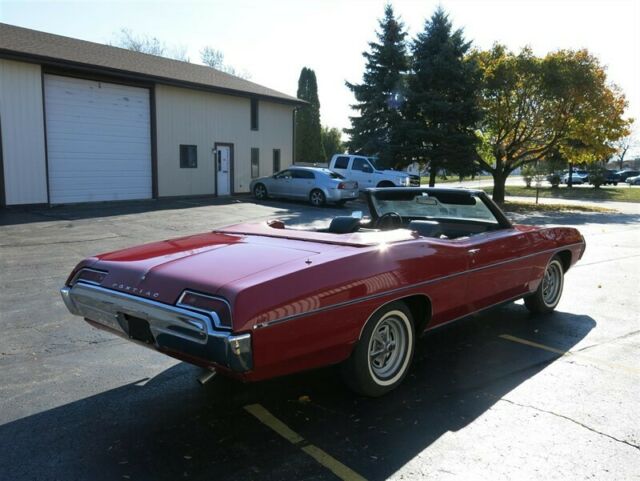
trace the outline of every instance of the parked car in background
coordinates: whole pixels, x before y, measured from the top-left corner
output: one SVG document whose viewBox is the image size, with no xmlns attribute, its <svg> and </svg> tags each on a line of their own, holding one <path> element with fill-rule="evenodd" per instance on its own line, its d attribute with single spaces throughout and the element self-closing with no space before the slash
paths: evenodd
<svg viewBox="0 0 640 481">
<path fill-rule="evenodd" d="M 256 199 L 262 200 L 271 197 L 307 200 L 314 206 L 323 206 L 327 201 L 342 205 L 349 200 L 357 199 L 359 194 L 358 183 L 347 179 L 342 175 L 325 168 L 303 167 L 292 166 L 271 176 L 251 180 L 250 189 Z"/>
<path fill-rule="evenodd" d="M 621 183 L 622 182 L 627 182 L 628 177 L 634 177 L 640 175 L 640 171 L 636 170 L 626 169 L 625 170 L 619 171 L 618 174 Z"/>
<path fill-rule="evenodd" d="M 608 169 L 605 169 L 605 178 L 604 185 L 611 184 L 615 186 L 616 185 L 620 182 L 620 177 L 617 171 L 612 170 Z"/>
<path fill-rule="evenodd" d="M 334 171 L 339 172 L 347 178 L 358 182 L 360 190 L 371 187 L 397 187 L 420 186 L 420 177 L 406 172 L 379 168 L 374 158 L 357 155 L 339 154 L 335 154 L 332 158 L 329 164 L 329 168 Z"/>
<path fill-rule="evenodd" d="M 576 185 L 583 184 L 588 182 L 588 172 L 584 170 L 573 170 L 571 177 L 572 184 Z M 561 179 L 561 183 L 568 184 L 569 180 L 569 172 L 566 170 Z"/>
<path fill-rule="evenodd" d="M 630 185 L 640 185 L 640 175 L 638 175 L 633 177 L 629 177 L 626 179 L 626 183 L 627 183 Z"/>
</svg>

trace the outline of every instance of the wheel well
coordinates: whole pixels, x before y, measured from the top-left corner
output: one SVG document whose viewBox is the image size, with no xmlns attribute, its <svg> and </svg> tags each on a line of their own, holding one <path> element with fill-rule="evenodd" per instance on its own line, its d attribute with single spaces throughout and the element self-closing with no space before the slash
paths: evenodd
<svg viewBox="0 0 640 481">
<path fill-rule="evenodd" d="M 411 313 L 415 323 L 415 330 L 417 335 L 421 334 L 431 319 L 432 315 L 432 307 L 430 299 L 425 294 L 417 294 L 389 301 L 375 309 L 362 327 L 359 338 L 368 322 L 378 311 L 387 305 L 396 302 L 402 302 L 406 304 Z"/>
<path fill-rule="evenodd" d="M 424 330 L 431 319 L 432 313 L 432 308 L 430 299 L 426 295 L 418 294 L 419 295 L 414 295 L 398 300 L 404 302 L 408 307 L 414 319 L 416 334 L 419 336 Z"/>
<path fill-rule="evenodd" d="M 567 250 L 565 250 L 558 253 L 557 254 L 561 261 L 563 266 L 564 272 L 568 271 L 571 265 L 572 255 L 571 251 Z"/>
<path fill-rule="evenodd" d="M 385 180 L 377 184 L 377 187 L 393 187 L 394 185 L 391 181 Z"/>
</svg>

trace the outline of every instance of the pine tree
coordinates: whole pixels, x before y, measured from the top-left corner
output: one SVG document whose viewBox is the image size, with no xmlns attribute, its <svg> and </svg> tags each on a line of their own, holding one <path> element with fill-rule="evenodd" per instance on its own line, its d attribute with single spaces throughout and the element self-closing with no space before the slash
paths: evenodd
<svg viewBox="0 0 640 481">
<path fill-rule="evenodd" d="M 297 97 L 308 102 L 308 104 L 298 109 L 296 113 L 295 132 L 295 162 L 323 162 L 326 157 L 322 143 L 318 92 L 316 76 L 314 71 L 308 68 L 304 67 L 300 74 L 298 85 Z"/>
<path fill-rule="evenodd" d="M 464 57 L 470 47 L 470 42 L 466 42 L 460 29 L 453 31 L 452 24 L 442 8 L 438 8 L 430 19 L 426 21 L 424 31 L 417 36 L 412 47 L 412 71 L 408 77 L 408 87 L 404 112 L 405 116 L 406 156 L 420 162 L 428 162 L 430 166 L 430 186 L 434 184 L 437 171 L 442 168 L 463 175 L 474 173 L 475 148 L 477 141 L 474 128 L 480 117 L 477 99 L 479 84 L 479 72 L 475 62 Z"/>
<path fill-rule="evenodd" d="M 353 92 L 357 103 L 351 106 L 359 112 L 359 116 L 350 117 L 352 127 L 344 131 L 351 136 L 347 146 L 352 152 L 378 156 L 383 165 L 398 166 L 403 162 L 401 140 L 402 119 L 401 110 L 404 93 L 404 76 L 409 64 L 405 39 L 406 35 L 403 24 L 395 17 L 392 6 L 386 4 L 384 18 L 379 21 L 378 42 L 370 42 L 370 52 L 364 52 L 363 56 L 367 60 L 362 84 L 354 84 L 346 82 L 347 87 Z"/>
</svg>

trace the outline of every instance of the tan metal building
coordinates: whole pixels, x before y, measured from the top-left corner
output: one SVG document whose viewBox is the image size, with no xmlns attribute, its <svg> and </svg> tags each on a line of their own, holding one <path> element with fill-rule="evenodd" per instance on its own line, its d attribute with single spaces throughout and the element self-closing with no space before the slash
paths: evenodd
<svg viewBox="0 0 640 481">
<path fill-rule="evenodd" d="M 293 97 L 211 68 L 13 26 L 0 23 L 0 206 L 122 200 L 180 196 L 225 195 L 248 192 L 251 179 L 287 167 L 293 161 L 294 109 L 304 102 Z"/>
</svg>

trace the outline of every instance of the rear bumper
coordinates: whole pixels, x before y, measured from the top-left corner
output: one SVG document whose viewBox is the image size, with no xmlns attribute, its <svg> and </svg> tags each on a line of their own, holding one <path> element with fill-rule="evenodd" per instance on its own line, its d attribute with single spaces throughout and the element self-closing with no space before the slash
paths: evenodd
<svg viewBox="0 0 640 481">
<path fill-rule="evenodd" d="M 359 193 L 359 189 L 351 189 L 353 190 L 345 189 L 327 189 L 327 200 L 331 201 L 350 200 L 354 200 L 358 199 Z"/>
<path fill-rule="evenodd" d="M 231 332 L 216 330 L 211 318 L 205 314 L 104 288 L 83 282 L 79 282 L 70 287 L 61 288 L 61 295 L 66 306 L 71 313 L 85 318 L 89 322 L 133 341 L 141 342 L 160 351 L 195 364 L 206 365 L 217 365 L 239 373 L 248 371 L 254 368 L 250 333 L 236 335 Z M 150 332 L 151 336 L 141 336 L 140 332 Z M 146 322 L 149 330 L 139 328 Z"/>
</svg>

